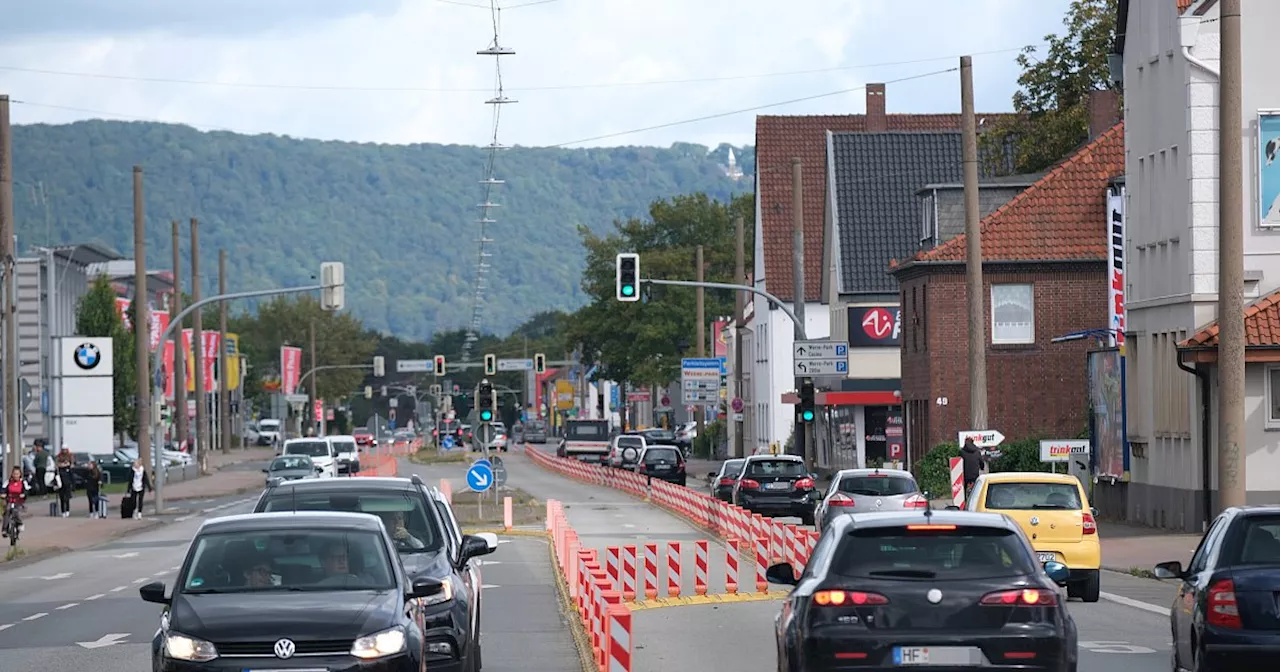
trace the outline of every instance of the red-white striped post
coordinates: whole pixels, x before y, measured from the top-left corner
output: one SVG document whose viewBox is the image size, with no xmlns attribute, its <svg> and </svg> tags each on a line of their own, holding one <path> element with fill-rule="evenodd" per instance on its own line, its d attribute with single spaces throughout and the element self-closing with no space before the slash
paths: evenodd
<svg viewBox="0 0 1280 672">
<path fill-rule="evenodd" d="M 610 605 L 608 609 L 608 633 L 609 651 L 607 672 L 632 672 L 632 615 L 630 609 L 622 605 Z"/>
<path fill-rule="evenodd" d="M 593 572 L 594 599 L 592 604 L 593 620 L 593 632 L 595 645 L 597 668 L 603 660 L 604 638 L 603 634 L 604 626 L 604 611 L 605 607 L 603 593 L 609 589 L 609 580 L 606 572 L 602 568 Z"/>
<path fill-rule="evenodd" d="M 770 529 L 771 535 L 771 559 L 780 562 L 785 561 L 784 557 L 785 537 L 785 525 L 776 521 L 771 521 Z"/>
<path fill-rule="evenodd" d="M 820 532 L 814 531 L 808 532 L 806 543 L 806 557 L 811 556 L 820 538 Z"/>
<path fill-rule="evenodd" d="M 756 539 L 755 555 L 757 592 L 762 593 L 768 593 L 768 584 L 766 576 L 766 571 L 769 565 L 769 560 L 768 556 L 769 548 L 769 538 L 762 536 Z"/>
<path fill-rule="evenodd" d="M 681 542 L 668 542 L 667 549 L 667 563 L 668 595 L 671 597 L 678 597 L 681 592 Z"/>
<path fill-rule="evenodd" d="M 738 571 L 739 549 L 739 540 L 735 539 L 728 539 L 726 547 L 726 593 L 731 594 L 736 594 L 738 590 Z"/>
<path fill-rule="evenodd" d="M 621 590 L 620 567 L 620 548 L 616 546 L 610 546 L 605 549 L 606 564 L 606 568 L 610 584 L 615 590 Z"/>
<path fill-rule="evenodd" d="M 637 593 L 637 547 L 633 545 L 623 547 L 622 563 L 623 565 L 623 587 L 622 591 L 624 600 L 629 601 L 635 601 Z"/>
<path fill-rule="evenodd" d="M 647 600 L 653 600 L 657 598 L 658 590 L 658 543 L 646 543 L 644 560 L 645 564 L 644 581 L 644 586 L 645 596 Z"/>
<path fill-rule="evenodd" d="M 513 504 L 511 496 L 505 496 L 503 502 L 503 522 L 505 531 L 510 531 L 513 526 Z"/>
<path fill-rule="evenodd" d="M 708 580 L 709 550 L 709 543 L 705 540 L 699 540 L 695 542 L 695 594 L 701 596 L 707 593 Z"/>
<path fill-rule="evenodd" d="M 782 557 L 784 562 L 794 565 L 798 564 L 799 560 L 795 551 L 796 545 L 795 541 L 796 535 L 796 528 L 792 525 L 783 525 L 784 534 L 783 551 Z"/>
</svg>

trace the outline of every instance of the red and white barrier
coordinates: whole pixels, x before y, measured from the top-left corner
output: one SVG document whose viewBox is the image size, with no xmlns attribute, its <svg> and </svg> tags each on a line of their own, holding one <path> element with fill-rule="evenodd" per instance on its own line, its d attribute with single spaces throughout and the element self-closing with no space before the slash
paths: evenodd
<svg viewBox="0 0 1280 672">
<path fill-rule="evenodd" d="M 644 580 L 644 589 L 646 599 L 651 600 L 656 599 L 658 592 L 658 543 L 646 543 L 644 561 L 645 565 Z"/>
<path fill-rule="evenodd" d="M 605 548 L 606 568 L 610 584 L 617 590 L 621 591 L 620 562 L 621 551 L 619 547 L 615 546 Z"/>
<path fill-rule="evenodd" d="M 739 550 L 739 540 L 730 538 L 727 542 L 726 554 L 725 558 L 726 562 L 726 582 L 725 591 L 729 594 L 736 594 L 738 590 L 738 572 Z"/>
<path fill-rule="evenodd" d="M 766 576 L 766 571 L 769 565 L 768 553 L 769 541 L 767 537 L 759 537 L 756 541 L 755 561 L 756 571 L 756 579 L 757 591 L 760 593 L 768 593 L 768 584 Z"/>
<path fill-rule="evenodd" d="M 547 526 L 555 556 L 556 567 L 568 586 L 571 600 L 586 631 L 592 648 L 591 654 L 596 667 L 601 672 L 632 672 L 631 611 L 623 601 L 623 595 L 612 583 L 617 577 L 611 577 L 598 560 L 598 553 L 593 549 L 583 549 L 576 533 L 568 523 L 561 504 L 554 499 L 547 502 Z M 629 553 L 621 557 L 634 557 L 634 547 L 628 547 Z"/>
<path fill-rule="evenodd" d="M 953 504 L 956 506 L 963 506 L 965 498 L 964 488 L 962 458 L 956 457 L 950 459 L 949 463 Z"/>
<path fill-rule="evenodd" d="M 607 672 L 630 672 L 632 668 L 632 615 L 630 609 L 620 604 L 611 604 L 608 609 L 608 654 L 606 668 Z"/>
<path fill-rule="evenodd" d="M 623 582 L 623 598 L 627 601 L 632 601 L 636 599 L 637 587 L 637 547 L 633 545 L 628 545 L 623 548 L 623 554 L 622 558 L 623 570 L 622 574 Z"/>
<path fill-rule="evenodd" d="M 667 561 L 668 595 L 671 597 L 678 597 L 681 593 L 681 546 L 680 542 L 668 542 L 667 547 Z"/>
<path fill-rule="evenodd" d="M 698 595 L 706 595 L 708 587 L 708 565 L 709 545 L 706 540 L 700 540 L 695 542 L 695 593 Z"/>
</svg>

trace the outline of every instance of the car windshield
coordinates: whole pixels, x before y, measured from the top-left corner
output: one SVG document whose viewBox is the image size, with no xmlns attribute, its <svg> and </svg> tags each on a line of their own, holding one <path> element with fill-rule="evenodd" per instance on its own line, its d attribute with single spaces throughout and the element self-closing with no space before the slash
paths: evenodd
<svg viewBox="0 0 1280 672">
<path fill-rule="evenodd" d="M 272 471 L 313 468 L 313 464 L 309 457 L 305 456 L 282 456 L 273 460 L 269 468 Z"/>
<path fill-rule="evenodd" d="M 737 478 L 742 472 L 745 460 L 727 460 L 722 466 L 722 477 L 731 478 Z"/>
<path fill-rule="evenodd" d="M 409 493 L 387 492 L 374 494 L 370 493 L 324 492 L 298 492 L 291 489 L 283 492 L 275 492 L 266 503 L 264 512 L 299 511 L 333 511 L 367 513 L 379 516 L 391 535 L 398 551 L 402 553 L 422 553 L 440 550 L 442 542 L 435 519 L 424 508 L 423 498 Z"/>
<path fill-rule="evenodd" d="M 840 492 L 854 495 L 875 496 L 895 496 L 915 493 L 919 490 L 914 480 L 907 477 L 883 474 L 867 474 L 865 475 L 847 475 L 841 478 L 838 488 Z"/>
<path fill-rule="evenodd" d="M 668 430 L 645 430 L 642 434 L 646 439 L 653 442 L 663 442 L 675 440 L 675 434 Z"/>
<path fill-rule="evenodd" d="M 1280 564 L 1280 516 L 1268 515 L 1254 515 L 1245 517 L 1241 524 L 1242 529 L 1236 538 L 1241 540 L 1236 546 L 1235 561 L 1227 564 Z"/>
<path fill-rule="evenodd" d="M 659 448 L 651 447 L 645 450 L 643 459 L 646 464 L 653 464 L 661 462 L 679 463 L 681 455 L 679 449 L 663 447 Z"/>
<path fill-rule="evenodd" d="M 1082 506 L 1078 487 L 1073 483 L 1002 482 L 989 484 L 986 491 L 985 508 L 997 510 L 1080 510 Z"/>
<path fill-rule="evenodd" d="M 358 448 L 354 440 L 334 440 L 332 442 L 335 453 L 352 453 L 357 452 Z"/>
<path fill-rule="evenodd" d="M 751 460 L 746 468 L 746 475 L 750 477 L 793 477 L 806 475 L 807 471 L 803 462 L 796 460 Z"/>
<path fill-rule="evenodd" d="M 1023 539 L 1008 529 L 983 527 L 927 526 L 935 529 L 910 529 L 914 526 L 896 527 L 875 527 L 854 531 L 842 539 L 832 561 L 832 571 L 843 576 L 859 578 L 941 580 L 970 580 L 1028 575 L 1036 571 Z"/>
<path fill-rule="evenodd" d="M 316 531 L 301 529 L 282 529 L 201 534 L 194 540 L 186 574 L 179 584 L 184 594 L 259 592 L 264 591 L 383 591 L 395 588 L 393 566 L 379 534 L 363 531 Z"/>
<path fill-rule="evenodd" d="M 323 441 L 300 441 L 286 444 L 283 453 L 294 455 L 304 455 L 314 457 L 325 457 L 329 456 L 329 447 L 327 443 Z"/>
<path fill-rule="evenodd" d="M 609 434 L 607 422 L 602 421 L 597 422 L 572 422 L 567 425 L 566 430 L 566 440 L 604 440 L 608 438 Z"/>
<path fill-rule="evenodd" d="M 258 423 L 258 427 L 263 430 L 273 431 L 279 429 L 280 423 L 278 420 L 263 420 Z"/>
<path fill-rule="evenodd" d="M 526 424 L 526 430 L 541 431 L 546 431 L 546 423 L 541 421 L 533 421 Z"/>
</svg>

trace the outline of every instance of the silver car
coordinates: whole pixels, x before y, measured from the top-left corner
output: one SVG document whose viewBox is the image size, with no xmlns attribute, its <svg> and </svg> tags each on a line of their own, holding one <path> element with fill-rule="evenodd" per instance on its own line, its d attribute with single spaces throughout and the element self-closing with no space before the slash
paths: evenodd
<svg viewBox="0 0 1280 672">
<path fill-rule="evenodd" d="M 825 529 L 831 520 L 841 515 L 855 513 L 868 513 L 926 509 L 928 504 L 911 473 L 903 470 L 869 468 L 841 470 L 832 479 L 831 486 L 818 507 L 816 516 L 819 529 Z"/>
</svg>

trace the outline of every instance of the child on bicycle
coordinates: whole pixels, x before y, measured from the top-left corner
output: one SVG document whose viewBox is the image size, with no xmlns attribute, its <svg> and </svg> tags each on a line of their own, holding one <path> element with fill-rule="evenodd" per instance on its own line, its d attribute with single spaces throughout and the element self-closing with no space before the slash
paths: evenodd
<svg viewBox="0 0 1280 672">
<path fill-rule="evenodd" d="M 29 486 L 23 478 L 21 466 L 12 469 L 9 479 L 5 484 L 4 496 L 5 502 L 5 518 L 12 516 L 19 532 L 23 531 L 24 525 L 21 518 L 20 511 L 24 507 Z M 8 536 L 8 525 L 3 525 L 3 536 Z"/>
</svg>

